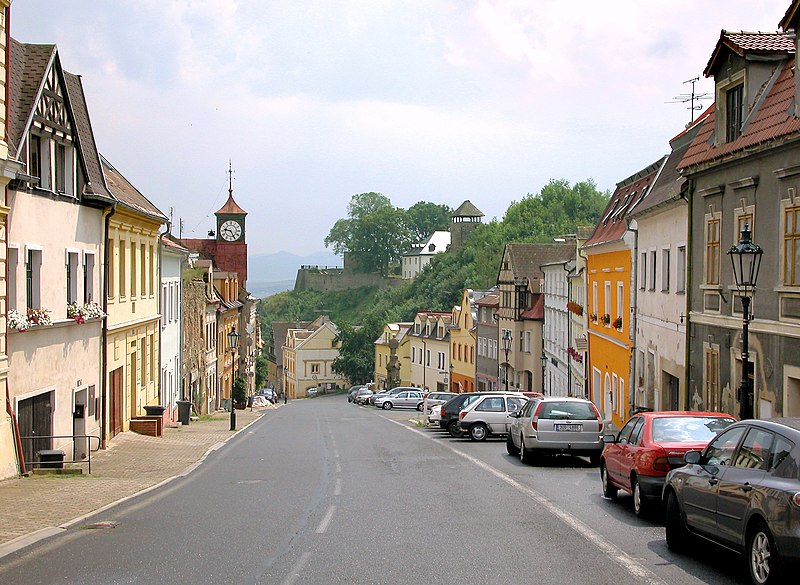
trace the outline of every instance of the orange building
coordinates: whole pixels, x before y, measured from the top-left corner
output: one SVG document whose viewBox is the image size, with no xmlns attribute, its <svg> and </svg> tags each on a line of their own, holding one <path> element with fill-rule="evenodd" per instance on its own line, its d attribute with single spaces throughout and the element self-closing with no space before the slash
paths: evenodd
<svg viewBox="0 0 800 585">
<path fill-rule="evenodd" d="M 459 393 L 475 391 L 475 361 L 476 331 L 475 327 L 476 309 L 474 302 L 485 296 L 485 292 L 466 289 L 462 292 L 461 303 L 454 307 L 452 313 L 452 324 L 450 330 L 450 358 L 451 370 L 450 391 Z"/>
<path fill-rule="evenodd" d="M 632 337 L 634 312 L 632 298 L 633 257 L 636 252 L 636 233 L 629 224 L 628 214 L 647 194 L 663 163 L 662 159 L 618 184 L 599 223 L 591 236 L 582 247 L 586 260 L 587 286 L 590 396 L 607 421 L 620 428 L 636 405 L 636 397 L 631 393 Z"/>
</svg>

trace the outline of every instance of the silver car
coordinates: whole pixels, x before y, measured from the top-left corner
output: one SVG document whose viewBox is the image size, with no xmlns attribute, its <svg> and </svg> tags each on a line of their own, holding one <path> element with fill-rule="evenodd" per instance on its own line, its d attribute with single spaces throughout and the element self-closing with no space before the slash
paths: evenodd
<svg viewBox="0 0 800 585">
<path fill-rule="evenodd" d="M 422 392 L 417 390 L 403 390 L 394 394 L 378 397 L 374 403 L 377 408 L 381 408 L 388 410 L 394 407 L 399 407 L 416 408 L 423 398 Z"/>
<path fill-rule="evenodd" d="M 482 441 L 491 435 L 503 435 L 508 432 L 510 420 L 509 415 L 520 410 L 528 400 L 525 396 L 518 396 L 489 395 L 483 396 L 467 405 L 459 414 L 459 428 L 464 432 L 474 441 Z"/>
<path fill-rule="evenodd" d="M 551 396 L 537 399 L 529 403 L 519 412 L 512 416 L 510 428 L 507 438 L 507 452 L 512 455 L 519 455 L 523 463 L 531 463 L 534 455 L 563 453 L 589 457 L 592 465 L 598 465 L 604 445 L 602 440 L 603 422 L 598 410 L 591 401 L 579 398 Z"/>
</svg>

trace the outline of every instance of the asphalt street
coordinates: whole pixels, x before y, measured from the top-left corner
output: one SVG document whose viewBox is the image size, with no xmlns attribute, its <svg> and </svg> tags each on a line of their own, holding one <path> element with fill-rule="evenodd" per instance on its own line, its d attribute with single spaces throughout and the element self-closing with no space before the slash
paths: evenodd
<svg viewBox="0 0 800 585">
<path fill-rule="evenodd" d="M 298 401 L 271 412 L 212 454 L 189 475 L 112 508 L 59 535 L 1 559 L 0 584 L 234 583 L 239 584 L 452 584 L 456 583 L 619 584 L 716 584 L 747 583 L 739 574 L 739 558 L 712 547 L 697 547 L 692 556 L 673 555 L 666 547 L 661 521 L 636 519 L 628 497 L 613 503 L 601 497 L 598 471 L 582 458 L 560 457 L 534 467 L 506 454 L 503 439 L 476 443 L 417 426 L 417 411 L 383 411 L 350 405 L 342 395 Z"/>
</svg>

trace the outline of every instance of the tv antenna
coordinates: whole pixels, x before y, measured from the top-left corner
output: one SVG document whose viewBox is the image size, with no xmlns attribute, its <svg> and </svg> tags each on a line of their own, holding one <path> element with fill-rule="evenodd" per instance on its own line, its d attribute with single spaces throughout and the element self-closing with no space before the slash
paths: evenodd
<svg viewBox="0 0 800 585">
<path fill-rule="evenodd" d="M 703 106 L 699 102 L 702 100 L 712 99 L 710 93 L 697 93 L 695 89 L 695 85 L 699 80 L 699 76 L 683 82 L 685 84 L 691 84 L 691 93 L 684 93 L 674 97 L 671 101 L 665 103 L 676 103 L 691 104 L 687 107 L 691 112 L 691 120 L 689 124 L 690 126 L 694 121 L 694 112 L 697 111 L 702 110 Z"/>
</svg>

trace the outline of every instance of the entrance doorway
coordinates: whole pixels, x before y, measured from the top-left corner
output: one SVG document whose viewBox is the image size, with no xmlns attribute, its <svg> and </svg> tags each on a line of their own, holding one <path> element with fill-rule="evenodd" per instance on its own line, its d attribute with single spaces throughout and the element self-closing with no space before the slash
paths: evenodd
<svg viewBox="0 0 800 585">
<path fill-rule="evenodd" d="M 666 388 L 667 410 L 679 410 L 679 382 L 678 378 L 666 372 L 663 372 L 664 388 Z"/>
<path fill-rule="evenodd" d="M 113 437 L 122 432 L 123 424 L 123 368 L 121 367 L 111 371 L 109 378 L 109 397 L 110 437 Z"/>
<path fill-rule="evenodd" d="M 18 420 L 20 436 L 25 437 L 40 437 L 44 438 L 26 439 L 22 440 L 23 457 L 25 462 L 34 462 L 38 451 L 52 449 L 52 439 L 48 437 L 53 434 L 52 416 L 53 410 L 52 404 L 53 400 L 52 390 L 18 402 Z"/>
</svg>

